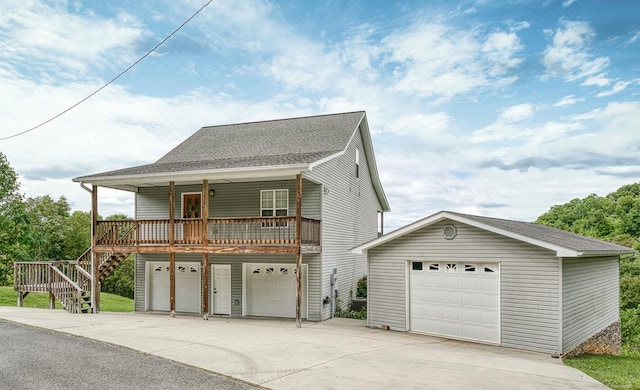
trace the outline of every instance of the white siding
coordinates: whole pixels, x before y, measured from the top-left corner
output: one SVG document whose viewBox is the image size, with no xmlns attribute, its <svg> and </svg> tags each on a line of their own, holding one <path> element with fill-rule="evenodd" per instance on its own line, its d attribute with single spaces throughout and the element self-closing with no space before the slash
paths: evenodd
<svg viewBox="0 0 640 390">
<path fill-rule="evenodd" d="M 619 319 L 619 262 L 618 257 L 598 257 L 594 258 L 563 258 L 563 311 L 562 320 L 563 324 L 562 341 L 563 352 L 570 351 L 603 329 Z"/>
<path fill-rule="evenodd" d="M 501 345 L 509 347 L 552 353 L 559 352 L 560 326 L 559 288 L 560 278 L 559 261 L 554 252 L 540 248 L 457 222 L 443 221 L 372 249 L 369 253 L 369 325 L 375 327 L 387 324 L 391 329 L 406 330 L 406 260 L 437 261 L 441 260 L 500 263 L 501 281 Z M 442 235 L 442 227 L 449 222 L 457 226 L 457 237 L 453 240 L 445 240 Z"/>
<path fill-rule="evenodd" d="M 325 191 L 322 196 L 322 296 L 330 296 L 330 276 L 334 268 L 337 268 L 338 284 L 338 298 L 345 308 L 350 299 L 350 291 L 355 294 L 357 280 L 367 273 L 366 256 L 353 254 L 349 251 L 354 247 L 377 237 L 378 213 L 381 207 L 371 181 L 369 162 L 370 156 L 366 156 L 360 131 L 357 131 L 344 154 L 313 168 L 312 172 L 306 173 L 305 178 L 324 184 Z M 331 317 L 331 305 L 323 305 L 322 320 Z M 360 151 L 359 178 L 356 178 L 356 148 Z"/>
</svg>

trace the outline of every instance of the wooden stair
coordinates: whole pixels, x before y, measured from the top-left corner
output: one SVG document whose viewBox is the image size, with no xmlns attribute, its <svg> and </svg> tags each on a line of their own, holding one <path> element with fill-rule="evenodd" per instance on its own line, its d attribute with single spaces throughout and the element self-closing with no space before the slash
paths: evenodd
<svg viewBox="0 0 640 390">
<path fill-rule="evenodd" d="M 92 268 L 91 263 L 91 249 L 89 248 L 75 261 L 23 262 L 14 262 L 14 288 L 18 293 L 18 306 L 22 306 L 23 298 L 31 292 L 50 292 L 70 313 L 91 313 L 96 311 L 91 307 Z M 128 257 L 131 253 L 95 253 L 99 263 L 97 274 L 98 281 L 101 282 L 112 274 Z M 51 308 L 55 305 L 53 298 L 50 304 Z"/>
</svg>

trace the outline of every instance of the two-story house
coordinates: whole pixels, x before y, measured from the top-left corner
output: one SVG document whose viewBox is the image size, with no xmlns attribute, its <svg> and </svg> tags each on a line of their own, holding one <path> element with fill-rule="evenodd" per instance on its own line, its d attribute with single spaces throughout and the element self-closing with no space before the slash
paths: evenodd
<svg viewBox="0 0 640 390">
<path fill-rule="evenodd" d="M 122 259 L 130 253 L 135 253 L 135 310 L 199 313 L 204 315 L 297 317 L 315 321 L 331 318 L 336 304 L 346 305 L 358 279 L 366 274 L 366 257 L 349 252 L 352 247 L 377 237 L 382 228 L 382 214 L 390 209 L 380 182 L 365 111 L 206 127 L 202 128 L 154 163 L 73 178 L 92 192 L 92 211 L 94 218 L 92 249 L 94 274 L 104 275 L 109 259 Z M 98 221 L 98 192 L 101 187 L 132 191 L 135 195 L 135 219 L 127 221 Z M 100 278 L 93 278 L 95 292 Z M 95 297 L 93 306 L 100 307 Z"/>
</svg>

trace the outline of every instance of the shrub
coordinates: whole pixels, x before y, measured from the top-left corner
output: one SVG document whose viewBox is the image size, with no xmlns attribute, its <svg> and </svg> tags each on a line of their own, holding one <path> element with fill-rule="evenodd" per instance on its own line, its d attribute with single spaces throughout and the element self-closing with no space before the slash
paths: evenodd
<svg viewBox="0 0 640 390">
<path fill-rule="evenodd" d="M 623 347 L 630 352 L 640 352 L 640 307 L 632 309 L 624 309 L 620 311 L 621 321 L 621 328 Z"/>
<path fill-rule="evenodd" d="M 356 293 L 356 297 L 367 298 L 367 276 L 365 275 L 358 280 L 357 285 Z"/>
<path fill-rule="evenodd" d="M 361 309 L 357 311 L 351 310 L 347 310 L 342 308 L 342 301 L 338 299 L 336 305 L 334 315 L 336 317 L 342 318 L 365 319 L 367 318 L 367 310 L 366 306 Z"/>
</svg>

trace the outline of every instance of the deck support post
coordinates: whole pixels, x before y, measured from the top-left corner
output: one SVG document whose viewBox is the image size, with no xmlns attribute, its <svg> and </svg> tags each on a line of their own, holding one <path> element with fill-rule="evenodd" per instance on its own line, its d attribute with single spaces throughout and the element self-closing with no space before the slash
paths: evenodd
<svg viewBox="0 0 640 390">
<path fill-rule="evenodd" d="M 207 252 L 203 252 L 202 259 L 203 270 L 202 275 L 203 280 L 202 285 L 202 314 L 204 320 L 208 320 L 209 310 L 209 255 Z M 202 186 L 202 210 L 201 214 L 202 220 L 202 244 L 205 248 L 208 244 L 208 229 L 209 207 L 209 191 L 208 180 L 204 179 Z"/>
<path fill-rule="evenodd" d="M 175 242 L 175 182 L 170 180 L 169 187 L 169 241 L 170 251 L 169 255 L 170 279 L 170 317 L 173 318 L 175 317 L 175 254 L 174 248 Z"/>
<path fill-rule="evenodd" d="M 93 184 L 91 194 L 91 249 L 91 305 L 93 313 L 95 314 L 99 313 L 99 308 L 100 302 L 99 298 L 100 290 L 100 285 L 98 271 L 99 270 L 98 257 L 95 251 L 97 230 L 98 210 L 98 187 Z"/>
<path fill-rule="evenodd" d="M 296 327 L 301 329 L 301 305 L 302 297 L 301 293 L 302 287 L 302 264 L 301 241 L 301 208 L 302 186 L 302 174 L 300 173 L 296 175 L 296 229 L 295 234 L 296 256 Z"/>
<path fill-rule="evenodd" d="M 29 294 L 29 292 L 25 292 L 19 291 L 18 293 L 17 302 L 17 306 L 19 307 L 23 307 L 24 298 Z"/>
<path fill-rule="evenodd" d="M 55 297 L 53 293 L 51 292 L 49 292 L 49 309 L 55 309 Z"/>
</svg>

